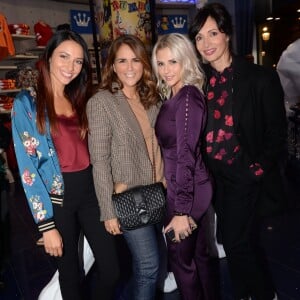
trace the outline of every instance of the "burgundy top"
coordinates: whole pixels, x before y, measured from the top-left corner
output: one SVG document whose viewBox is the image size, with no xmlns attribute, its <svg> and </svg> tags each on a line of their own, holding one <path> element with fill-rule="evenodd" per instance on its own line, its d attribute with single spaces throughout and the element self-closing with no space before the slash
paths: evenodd
<svg viewBox="0 0 300 300">
<path fill-rule="evenodd" d="M 71 172 L 78 171 L 86 169 L 89 165 L 90 161 L 87 143 L 87 137 L 83 141 L 80 137 L 80 131 L 79 131 L 77 115 L 75 115 L 68 117 L 62 115 L 58 116 L 58 125 L 59 131 L 51 135 L 57 152 L 62 173 L 63 172 Z"/>
</svg>

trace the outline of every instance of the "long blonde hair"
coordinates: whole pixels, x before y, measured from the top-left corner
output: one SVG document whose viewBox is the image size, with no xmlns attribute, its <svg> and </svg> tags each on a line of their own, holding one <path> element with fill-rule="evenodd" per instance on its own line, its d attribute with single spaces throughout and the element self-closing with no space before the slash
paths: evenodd
<svg viewBox="0 0 300 300">
<path fill-rule="evenodd" d="M 152 65 L 154 73 L 157 79 L 157 86 L 160 93 L 162 97 L 169 97 L 171 92 L 171 88 L 167 85 L 165 83 L 161 77 L 158 72 L 157 59 L 157 51 L 168 47 L 174 56 L 174 57 L 182 66 L 182 76 L 181 80 L 184 85 L 195 85 L 201 92 L 204 82 L 205 76 L 199 64 L 195 48 L 191 41 L 188 38 L 181 34 L 175 33 L 165 35 L 161 36 L 156 43 L 153 49 L 152 58 Z"/>
</svg>

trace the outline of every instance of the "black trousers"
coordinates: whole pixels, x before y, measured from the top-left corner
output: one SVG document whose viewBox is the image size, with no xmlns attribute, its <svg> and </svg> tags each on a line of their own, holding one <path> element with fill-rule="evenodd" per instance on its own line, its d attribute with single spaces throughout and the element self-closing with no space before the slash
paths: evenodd
<svg viewBox="0 0 300 300">
<path fill-rule="evenodd" d="M 63 173 L 65 188 L 65 192 L 63 206 L 53 205 L 54 211 L 55 224 L 63 239 L 63 256 L 57 259 L 59 274 L 59 279 L 62 296 L 64 300 L 78 300 L 86 299 L 81 288 L 81 276 L 78 257 L 78 243 L 80 231 L 82 230 L 88 241 L 93 252 L 99 276 L 99 283 L 96 287 L 102 300 L 112 300 L 119 276 L 119 268 L 114 238 L 105 231 L 104 224 L 100 222 L 100 211 L 93 184 L 92 170 L 90 166 L 89 168 L 82 171 L 69 173 Z"/>
<path fill-rule="evenodd" d="M 6 263 L 8 262 L 10 253 L 10 225 L 9 216 L 8 203 L 10 199 L 9 196 L 8 182 L 2 183 L 1 181 L 0 188 L 0 242 L 0 279 L 1 281 L 2 273 L 5 268 Z"/>
<path fill-rule="evenodd" d="M 266 300 L 273 299 L 274 295 L 274 290 L 270 275 L 266 266 L 266 262 L 263 252 L 258 243 L 259 239 L 259 233 L 257 224 L 256 211 L 255 207 L 258 200 L 260 189 L 259 181 L 254 178 L 249 169 L 237 160 L 234 165 L 229 166 L 217 161 L 209 160 L 209 166 L 214 176 L 215 182 L 215 189 L 214 206 L 217 214 L 218 230 L 224 247 L 233 288 L 236 299 L 242 299 L 249 295 L 254 296 L 256 300 Z"/>
</svg>

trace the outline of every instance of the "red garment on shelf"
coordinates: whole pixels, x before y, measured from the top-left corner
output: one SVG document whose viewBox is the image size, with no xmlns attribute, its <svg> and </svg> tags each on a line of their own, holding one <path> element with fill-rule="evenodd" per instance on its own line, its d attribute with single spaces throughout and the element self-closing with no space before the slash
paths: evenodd
<svg viewBox="0 0 300 300">
<path fill-rule="evenodd" d="M 50 26 L 42 21 L 40 21 L 34 25 L 34 29 L 36 37 L 36 41 L 38 46 L 46 46 L 47 43 L 50 38 L 52 37 L 53 33 L 53 32 Z"/>
<path fill-rule="evenodd" d="M 29 25 L 25 24 L 26 23 L 23 23 L 19 24 L 8 24 L 8 27 L 11 34 L 28 35 L 30 34 L 30 29 Z"/>
</svg>

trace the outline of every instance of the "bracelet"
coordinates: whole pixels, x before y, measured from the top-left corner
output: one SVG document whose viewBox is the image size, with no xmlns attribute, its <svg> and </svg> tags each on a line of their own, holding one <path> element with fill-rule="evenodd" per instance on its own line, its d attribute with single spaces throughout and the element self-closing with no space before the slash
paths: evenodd
<svg viewBox="0 0 300 300">
<path fill-rule="evenodd" d="M 175 210 L 174 215 L 177 216 L 187 216 L 188 214 L 187 213 L 177 212 Z"/>
</svg>

